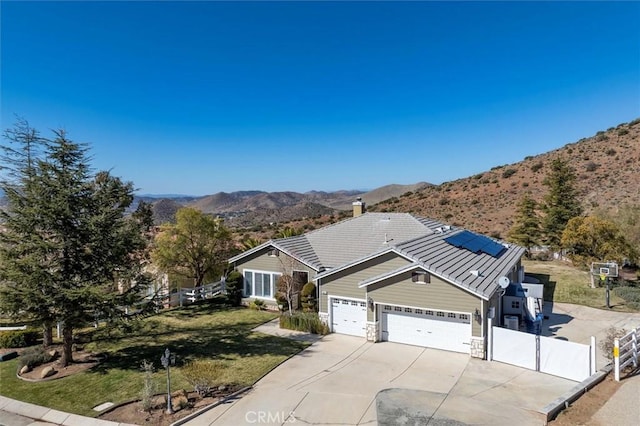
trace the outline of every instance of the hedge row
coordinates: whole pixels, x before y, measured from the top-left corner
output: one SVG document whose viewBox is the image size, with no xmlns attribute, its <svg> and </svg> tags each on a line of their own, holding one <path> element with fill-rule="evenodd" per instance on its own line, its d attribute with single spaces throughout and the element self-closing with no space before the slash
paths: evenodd
<svg viewBox="0 0 640 426">
<path fill-rule="evenodd" d="M 14 331 L 4 331 L 0 332 L 0 348 L 18 348 L 30 346 L 34 345 L 37 341 L 41 334 L 37 331 L 31 330 L 16 330 Z"/>
<path fill-rule="evenodd" d="M 307 332 L 315 334 L 325 335 L 329 333 L 329 329 L 327 325 L 320 320 L 317 313 L 294 312 L 292 316 L 287 313 L 283 313 L 280 317 L 280 327 L 282 328 Z"/>
</svg>

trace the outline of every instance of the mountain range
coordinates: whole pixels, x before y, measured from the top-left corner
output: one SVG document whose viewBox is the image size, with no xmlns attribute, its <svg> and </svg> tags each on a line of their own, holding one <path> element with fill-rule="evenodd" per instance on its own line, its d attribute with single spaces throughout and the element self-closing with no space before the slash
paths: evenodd
<svg viewBox="0 0 640 426">
<path fill-rule="evenodd" d="M 527 193 L 538 202 L 542 202 L 547 191 L 544 180 L 553 159 L 561 157 L 575 169 L 577 192 L 586 213 L 599 209 L 613 210 L 625 204 L 640 206 L 640 118 L 602 131 L 546 153 L 527 157 L 513 164 L 497 165 L 490 170 L 457 180 L 436 185 L 424 182 L 408 185 L 391 184 L 369 191 L 348 190 L 329 192 L 322 191 L 298 192 L 269 192 L 257 190 L 218 193 L 200 197 L 176 194 L 157 195 L 149 194 L 136 196 L 136 203 L 143 200 L 152 204 L 155 220 L 158 224 L 174 220 L 175 212 L 183 206 L 190 206 L 207 213 L 225 217 L 225 223 L 232 228 L 258 229 L 258 237 L 265 237 L 277 226 L 263 227 L 269 225 L 288 226 L 308 230 L 321 226 L 348 215 L 353 201 L 360 197 L 370 211 L 387 212 L 405 212 L 431 218 L 493 236 L 504 238 L 513 221 L 518 201 Z M 0 196 L 0 207 L 6 201 Z"/>
</svg>

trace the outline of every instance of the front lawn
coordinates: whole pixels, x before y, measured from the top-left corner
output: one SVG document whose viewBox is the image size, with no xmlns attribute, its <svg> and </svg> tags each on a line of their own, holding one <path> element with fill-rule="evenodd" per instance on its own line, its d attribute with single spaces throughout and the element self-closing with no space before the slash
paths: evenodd
<svg viewBox="0 0 640 426">
<path fill-rule="evenodd" d="M 591 283 L 589 273 L 562 262 L 556 261 L 533 261 L 523 260 L 526 274 L 538 278 L 544 285 L 544 300 L 548 302 L 558 302 L 582 305 L 606 310 L 605 287 L 591 288 Z M 626 304 L 624 300 L 611 291 L 610 296 L 611 310 L 622 312 L 638 312 Z"/>
<path fill-rule="evenodd" d="M 220 304 L 211 303 L 200 305 L 193 305 L 129 323 L 116 329 L 104 327 L 88 332 L 92 339 L 83 350 L 106 353 L 108 357 L 106 361 L 94 369 L 56 380 L 36 383 L 25 382 L 16 377 L 18 359 L 0 363 L 0 395 L 81 415 L 92 416 L 98 414 L 91 408 L 105 402 L 117 403 L 140 397 L 143 385 L 143 374 L 140 367 L 144 359 L 153 363 L 156 369 L 155 377 L 159 392 L 166 391 L 166 371 L 161 367 L 160 358 L 166 347 L 177 354 L 176 366 L 171 371 L 173 390 L 182 389 L 193 390 L 181 373 L 181 366 L 192 360 L 218 360 L 224 365 L 222 381 L 244 386 L 252 384 L 271 369 L 305 347 L 307 343 L 251 332 L 254 327 L 277 317 L 276 313 L 239 308 L 227 308 Z"/>
</svg>

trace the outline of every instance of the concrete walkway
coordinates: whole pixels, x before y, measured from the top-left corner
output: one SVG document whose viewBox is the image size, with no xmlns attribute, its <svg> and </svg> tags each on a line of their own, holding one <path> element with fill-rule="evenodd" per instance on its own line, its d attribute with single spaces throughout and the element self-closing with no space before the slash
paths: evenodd
<svg viewBox="0 0 640 426">
<path fill-rule="evenodd" d="M 5 426 L 43 426 L 48 425 L 55 426 L 59 425 L 70 426 L 135 426 L 122 423 L 119 423 L 71 414 L 48 408 L 0 396 L 0 425 Z"/>
<path fill-rule="evenodd" d="M 279 328 L 279 319 L 277 318 L 253 329 L 252 331 L 279 337 L 287 338 L 298 341 L 315 342 L 322 338 L 322 336 L 305 332 L 293 330 L 283 329 Z"/>
</svg>

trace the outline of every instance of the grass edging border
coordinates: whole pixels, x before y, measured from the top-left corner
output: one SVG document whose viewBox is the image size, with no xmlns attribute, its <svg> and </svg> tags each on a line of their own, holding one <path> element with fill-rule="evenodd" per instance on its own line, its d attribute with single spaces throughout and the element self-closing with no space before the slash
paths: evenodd
<svg viewBox="0 0 640 426">
<path fill-rule="evenodd" d="M 253 388 L 253 386 L 247 386 L 227 396 L 220 400 L 184 417 L 170 424 L 170 426 L 179 426 L 191 420 L 221 404 L 226 403 L 229 399 L 234 398 L 243 393 Z"/>
<path fill-rule="evenodd" d="M 567 392 L 548 404 L 540 411 L 545 417 L 545 425 L 552 420 L 563 410 L 569 407 L 569 405 L 579 399 L 584 394 L 604 380 L 608 374 L 612 371 L 613 365 L 610 363 L 600 370 L 571 389 Z"/>
</svg>

